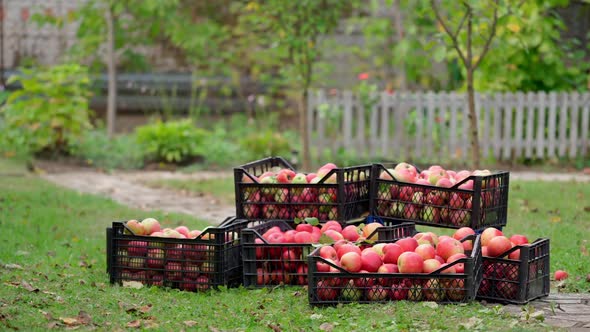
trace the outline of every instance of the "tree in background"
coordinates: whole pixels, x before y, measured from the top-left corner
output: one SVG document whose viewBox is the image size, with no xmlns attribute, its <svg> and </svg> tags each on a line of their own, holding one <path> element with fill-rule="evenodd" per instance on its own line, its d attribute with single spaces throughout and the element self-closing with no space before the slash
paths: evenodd
<svg viewBox="0 0 590 332">
<path fill-rule="evenodd" d="M 500 6 L 499 0 L 485 1 L 481 4 L 452 1 L 445 2 L 444 7 L 437 0 L 430 0 L 431 7 L 442 30 L 446 33 L 449 43 L 456 52 L 467 73 L 466 82 L 467 86 L 468 112 L 472 163 L 472 167 L 476 169 L 480 168 L 480 151 L 478 129 L 478 122 L 475 107 L 474 73 L 488 52 L 496 31 Z M 452 15 L 445 15 L 445 13 L 452 13 Z"/>
<path fill-rule="evenodd" d="M 295 1 L 270 0 L 257 2 L 253 1 L 249 3 L 249 9 L 255 13 L 254 24 L 264 27 L 262 30 L 269 34 L 272 43 L 269 47 L 281 47 L 284 51 L 278 54 L 284 58 L 284 66 L 280 72 L 299 93 L 299 132 L 302 142 L 302 164 L 304 169 L 309 170 L 311 166 L 311 159 L 307 119 L 309 110 L 307 106 L 308 92 L 314 81 L 314 70 L 321 53 L 321 48 L 318 44 L 321 37 L 329 33 L 335 29 L 346 10 L 350 7 L 350 3 L 338 0 L 307 0 Z"/>
</svg>

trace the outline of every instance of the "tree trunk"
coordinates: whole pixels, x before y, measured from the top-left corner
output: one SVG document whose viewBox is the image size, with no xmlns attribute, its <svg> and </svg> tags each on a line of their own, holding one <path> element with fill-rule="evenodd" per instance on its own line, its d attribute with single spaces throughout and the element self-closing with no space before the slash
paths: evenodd
<svg viewBox="0 0 590 332">
<path fill-rule="evenodd" d="M 308 123 L 307 119 L 308 113 L 307 101 L 308 97 L 308 90 L 304 89 L 301 97 L 300 104 L 299 130 L 301 138 L 302 146 L 302 169 L 305 171 L 311 171 L 311 157 L 309 147 L 310 143 L 309 142 Z"/>
<path fill-rule="evenodd" d="M 472 160 L 473 165 L 472 166 L 473 169 L 480 169 L 480 151 L 478 135 L 478 121 L 475 108 L 475 93 L 473 83 L 473 68 L 467 68 L 467 86 L 468 108 L 468 114 L 470 130 L 470 137 Z"/>
<path fill-rule="evenodd" d="M 106 12 L 107 34 L 107 56 L 108 78 L 107 116 L 107 134 L 109 138 L 113 137 L 115 129 L 116 107 L 116 66 L 114 38 L 114 19 L 111 6 L 109 5 Z"/>
</svg>

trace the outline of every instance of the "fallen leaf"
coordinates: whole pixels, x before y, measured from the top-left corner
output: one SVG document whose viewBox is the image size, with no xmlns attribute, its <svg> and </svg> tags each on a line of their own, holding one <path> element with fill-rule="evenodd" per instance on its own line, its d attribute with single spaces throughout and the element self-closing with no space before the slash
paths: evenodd
<svg viewBox="0 0 590 332">
<path fill-rule="evenodd" d="M 9 269 L 17 269 L 22 270 L 23 268 L 23 267 L 17 264 L 14 264 L 11 263 L 3 265 L 4 268 Z"/>
<path fill-rule="evenodd" d="M 589 273 L 586 277 L 586 282 L 590 282 L 590 275 Z"/>
<path fill-rule="evenodd" d="M 300 291 L 296 291 L 293 293 L 293 297 L 294 295 L 296 297 L 301 295 L 301 292 Z"/>
<path fill-rule="evenodd" d="M 428 307 L 432 309 L 434 309 L 438 308 L 438 304 L 436 302 L 430 301 L 426 301 L 422 303 L 424 305 L 422 306 Z"/>
<path fill-rule="evenodd" d="M 552 216 L 551 218 L 551 222 L 556 223 L 561 222 L 561 220 L 562 220 L 560 216 Z"/>
<path fill-rule="evenodd" d="M 196 325 L 198 323 L 195 321 L 184 321 L 184 324 L 189 327 L 192 327 Z"/>
<path fill-rule="evenodd" d="M 324 316 L 321 314 L 312 314 L 311 316 L 310 314 L 310 319 L 314 320 L 316 319 L 320 319 Z"/>
<path fill-rule="evenodd" d="M 584 211 L 590 213 L 590 206 L 585 206 L 584 209 Z"/>
<path fill-rule="evenodd" d="M 123 281 L 122 283 L 123 287 L 136 289 L 140 289 L 143 288 L 143 284 L 141 282 L 135 281 Z"/>
<path fill-rule="evenodd" d="M 91 323 L 92 321 L 92 319 L 90 315 L 84 311 L 80 311 L 77 318 L 80 323 L 81 324 L 86 325 Z"/>
<path fill-rule="evenodd" d="M 333 330 L 334 326 L 332 324 L 325 322 L 326 323 L 322 323 L 319 328 L 320 330 L 325 331 L 331 332 Z"/>
<path fill-rule="evenodd" d="M 126 327 L 131 328 L 139 328 L 141 325 L 141 321 L 139 320 L 133 320 L 135 321 L 128 322 L 126 325 Z"/>
<path fill-rule="evenodd" d="M 43 311 L 40 311 L 42 314 L 46 319 L 51 321 L 52 319 L 53 321 L 53 315 L 52 317 L 51 313 Z"/>
<path fill-rule="evenodd" d="M 80 285 L 85 285 L 86 283 L 86 281 L 82 279 L 80 279 L 79 282 Z"/>
<path fill-rule="evenodd" d="M 482 320 L 482 319 L 475 317 L 470 317 L 466 322 L 459 324 L 464 327 L 468 330 L 473 330 L 477 325 L 481 324 Z"/>
<path fill-rule="evenodd" d="M 282 332 L 282 329 L 277 325 L 271 323 L 267 326 L 275 332 Z"/>
<path fill-rule="evenodd" d="M 65 324 L 69 326 L 79 325 L 78 320 L 77 318 L 69 317 L 60 317 L 60 320 Z"/>
<path fill-rule="evenodd" d="M 150 304 L 146 305 L 145 305 L 141 307 L 140 307 L 139 311 L 143 313 L 147 313 L 148 312 L 152 309 L 152 305 Z"/>
<path fill-rule="evenodd" d="M 53 322 L 49 322 L 47 325 L 47 329 L 53 329 L 58 327 L 58 322 L 56 321 L 51 321 Z"/>
<path fill-rule="evenodd" d="M 39 289 L 34 287 L 30 284 L 27 281 L 23 280 L 20 285 L 24 288 L 30 292 L 38 292 L 39 290 Z"/>
<path fill-rule="evenodd" d="M 48 251 L 47 254 L 47 256 L 54 257 L 56 256 L 56 252 L 54 251 Z"/>
</svg>

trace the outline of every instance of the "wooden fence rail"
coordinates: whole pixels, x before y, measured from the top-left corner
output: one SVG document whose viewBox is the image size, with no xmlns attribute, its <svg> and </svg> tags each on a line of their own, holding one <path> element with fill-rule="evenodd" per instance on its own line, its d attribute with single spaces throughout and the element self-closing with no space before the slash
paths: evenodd
<svg viewBox="0 0 590 332">
<path fill-rule="evenodd" d="M 364 158 L 391 160 L 411 159 L 426 162 L 442 162 L 469 158 L 468 111 L 465 93 L 432 92 L 381 94 L 373 96 L 365 106 L 360 97 L 351 91 L 332 93 L 320 90 L 311 92 L 308 102 L 309 110 L 308 120 L 310 140 L 314 157 L 345 153 Z M 542 159 L 559 157 L 566 158 L 590 158 L 590 93 L 566 92 L 517 93 L 476 94 L 476 104 L 482 157 L 499 160 L 509 160 L 517 158 Z"/>
</svg>

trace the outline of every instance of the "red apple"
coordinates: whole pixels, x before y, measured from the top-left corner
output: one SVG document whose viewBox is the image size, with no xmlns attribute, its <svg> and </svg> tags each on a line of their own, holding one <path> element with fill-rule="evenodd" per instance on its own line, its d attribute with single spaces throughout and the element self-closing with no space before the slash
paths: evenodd
<svg viewBox="0 0 590 332">
<path fill-rule="evenodd" d="M 372 241 L 377 241 L 378 239 L 378 233 L 376 232 L 377 228 L 382 227 L 382 225 L 378 223 L 374 222 L 373 223 L 369 223 L 364 226 L 362 230 L 362 234 L 365 239 Z"/>
<path fill-rule="evenodd" d="M 277 182 L 280 183 L 286 184 L 287 183 L 291 183 L 296 174 L 293 170 L 287 169 L 282 169 L 277 175 Z"/>
<path fill-rule="evenodd" d="M 443 300 L 445 295 L 445 291 L 441 281 L 433 278 L 426 281 L 423 288 L 424 297 L 428 300 L 437 302 Z"/>
<path fill-rule="evenodd" d="M 554 275 L 555 280 L 560 281 L 567 279 L 569 275 L 568 274 L 566 271 L 561 270 L 557 270 Z"/>
<path fill-rule="evenodd" d="M 357 227 L 353 225 L 349 225 L 344 228 L 341 233 L 343 235 L 344 239 L 351 241 L 357 241 L 360 236 L 358 231 Z"/>
<path fill-rule="evenodd" d="M 319 253 L 320 257 L 327 259 L 332 259 L 330 260 L 336 261 L 338 260 L 338 256 L 337 252 L 334 247 L 326 245 L 320 248 Z"/>
<path fill-rule="evenodd" d="M 316 264 L 316 268 L 318 272 L 330 272 L 330 271 L 332 267 L 329 263 L 336 265 L 338 265 L 337 262 L 337 261 L 330 259 L 325 259 L 326 263 L 319 261 Z"/>
<path fill-rule="evenodd" d="M 366 295 L 368 300 L 371 301 L 381 301 L 386 300 L 389 296 L 390 291 L 388 287 L 385 287 L 381 285 L 372 285 L 367 291 Z"/>
<path fill-rule="evenodd" d="M 415 238 L 410 237 L 406 237 L 398 240 L 394 243 L 400 246 L 404 252 L 412 252 L 418 247 L 418 243 Z"/>
<path fill-rule="evenodd" d="M 153 218 L 146 218 L 141 221 L 141 225 L 142 225 L 146 234 L 151 234 L 155 232 L 159 232 L 161 229 L 160 223 L 155 219 Z"/>
<path fill-rule="evenodd" d="M 399 269 L 397 265 L 398 264 L 383 264 L 378 268 L 377 273 L 389 274 L 398 273 L 399 273 Z M 391 287 L 396 279 L 389 277 L 385 277 L 383 278 L 378 278 L 378 283 L 384 286 Z"/>
<path fill-rule="evenodd" d="M 387 264 L 397 264 L 399 256 L 403 253 L 403 251 L 402 247 L 397 244 L 391 243 L 387 243 L 383 248 L 384 255 L 383 258 L 383 262 Z"/>
<path fill-rule="evenodd" d="M 299 244 L 306 243 L 312 243 L 312 234 L 306 231 L 299 231 L 301 232 L 297 232 L 294 237 L 295 243 L 301 243 Z"/>
<path fill-rule="evenodd" d="M 322 233 L 324 233 L 328 230 L 331 229 L 336 231 L 340 233 L 341 231 L 342 233 L 342 228 L 341 224 L 337 221 L 333 220 L 329 220 L 328 222 L 327 220 L 321 228 Z"/>
<path fill-rule="evenodd" d="M 523 235 L 517 234 L 513 234 L 509 239 L 513 244 L 517 245 L 528 244 L 529 242 L 527 237 Z"/>
<path fill-rule="evenodd" d="M 143 224 L 142 224 L 136 220 L 132 219 L 134 220 L 130 220 L 125 223 L 126 227 L 133 232 L 134 235 L 144 235 L 148 234 L 145 229 Z"/>
<path fill-rule="evenodd" d="M 362 266 L 361 255 L 355 252 L 348 252 L 343 255 L 340 260 L 340 263 L 343 268 L 350 272 L 356 272 L 360 271 Z"/>
<path fill-rule="evenodd" d="M 489 242 L 487 246 L 488 248 L 488 255 L 491 257 L 498 257 L 505 253 L 507 251 L 512 248 L 512 244 L 509 239 L 504 236 L 497 236 L 492 238 Z"/>
<path fill-rule="evenodd" d="M 469 235 L 475 234 L 475 231 L 470 227 L 463 227 L 456 230 L 453 235 L 453 238 L 457 240 L 460 240 Z"/>
<path fill-rule="evenodd" d="M 450 257 L 455 254 L 460 253 L 464 253 L 463 245 L 459 241 L 452 238 L 448 238 L 450 239 L 440 242 L 436 248 L 436 254 L 442 257 L 446 261 Z"/>
<path fill-rule="evenodd" d="M 441 262 L 436 259 L 428 259 L 424 261 L 423 266 L 423 272 L 426 273 L 431 273 L 434 271 L 435 271 L 441 267 Z"/>
<path fill-rule="evenodd" d="M 189 236 L 190 230 L 185 226 L 179 226 L 175 228 L 176 231 L 188 238 L 189 238 Z"/>
<path fill-rule="evenodd" d="M 484 230 L 481 234 L 481 245 L 483 246 L 487 246 L 492 238 L 498 236 L 502 236 L 503 234 L 501 231 L 495 228 L 491 227 L 485 229 Z"/>
<path fill-rule="evenodd" d="M 341 233 L 332 229 L 328 229 L 328 230 L 324 232 L 325 235 L 331 238 L 335 241 L 341 240 L 344 239 Z"/>
<path fill-rule="evenodd" d="M 434 259 L 435 255 L 435 248 L 430 244 L 422 244 L 417 247 L 414 251 L 418 254 L 425 260 L 430 259 Z"/>
<path fill-rule="evenodd" d="M 447 263 L 452 263 L 458 260 L 463 258 L 467 258 L 467 256 L 466 255 L 462 253 L 458 253 L 451 256 L 447 259 Z M 464 263 L 456 263 L 454 266 L 456 273 L 464 273 L 465 271 L 464 267 Z"/>
<path fill-rule="evenodd" d="M 341 245 L 340 245 L 338 249 L 336 250 L 337 252 L 338 257 L 341 259 L 343 255 L 349 252 L 354 252 L 360 255 L 361 255 L 361 249 L 357 246 L 351 243 L 346 243 Z"/>
<path fill-rule="evenodd" d="M 423 273 L 423 261 L 422 257 L 414 252 L 404 252 L 399 256 L 397 265 L 399 269 L 400 273 Z"/>
<path fill-rule="evenodd" d="M 311 233 L 313 228 L 314 227 L 310 224 L 304 223 L 299 223 L 301 224 L 297 224 L 295 228 L 296 231 L 299 232 L 305 231 Z"/>
<path fill-rule="evenodd" d="M 381 258 L 376 252 L 369 250 L 364 252 L 363 252 L 361 256 L 361 269 L 370 272 L 376 272 L 383 263 Z"/>
</svg>

